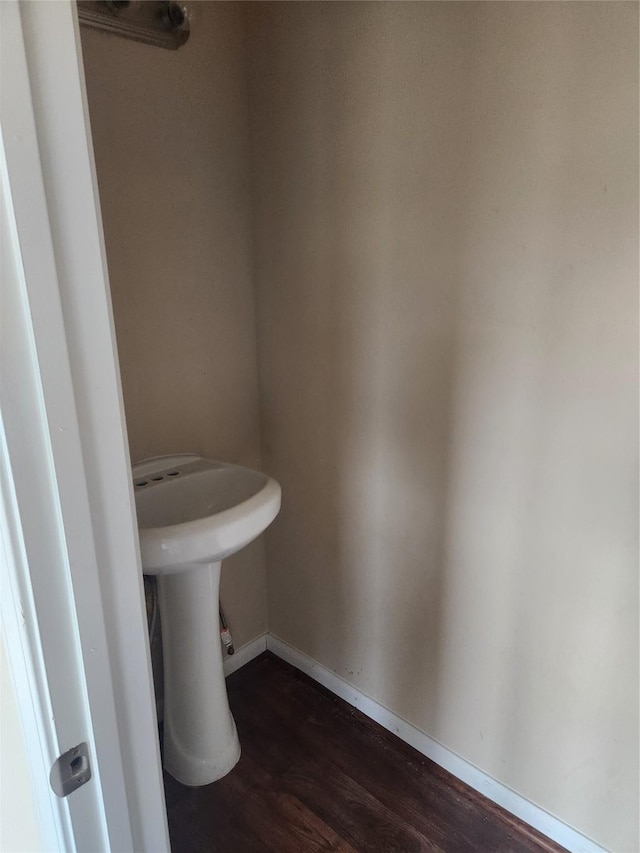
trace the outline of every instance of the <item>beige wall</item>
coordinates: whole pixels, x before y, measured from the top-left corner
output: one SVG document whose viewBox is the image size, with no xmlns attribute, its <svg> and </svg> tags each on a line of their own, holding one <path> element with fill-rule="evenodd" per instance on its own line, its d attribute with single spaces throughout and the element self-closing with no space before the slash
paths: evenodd
<svg viewBox="0 0 640 853">
<path fill-rule="evenodd" d="M 175 53 L 82 28 L 82 43 L 131 453 L 133 460 L 174 452 L 194 451 L 210 457 L 260 467 L 254 302 L 252 287 L 247 105 L 242 6 L 231 3 L 192 3 L 193 25 L 189 43 Z M 260 540 L 224 563 L 221 596 L 238 646 L 264 631 L 267 624 L 263 544 Z"/>
<path fill-rule="evenodd" d="M 89 97 L 132 457 L 184 450 L 260 466 L 253 275 L 258 305 L 258 354 L 264 465 L 283 485 L 283 510 L 268 536 L 270 629 L 489 773 L 614 851 L 638 850 L 637 326 L 638 226 L 637 4 L 422 3 L 198 4 L 190 43 L 176 54 L 82 29 Z M 261 542 L 227 562 L 221 593 L 239 645 L 265 629 L 267 604 Z"/>
<path fill-rule="evenodd" d="M 638 6 L 631 3 L 381 3 L 259 4 L 249 9 L 255 252 L 264 463 L 283 486 L 283 511 L 267 535 L 270 629 L 527 798 L 615 851 L 638 851 L 637 321 L 638 230 Z"/>
</svg>

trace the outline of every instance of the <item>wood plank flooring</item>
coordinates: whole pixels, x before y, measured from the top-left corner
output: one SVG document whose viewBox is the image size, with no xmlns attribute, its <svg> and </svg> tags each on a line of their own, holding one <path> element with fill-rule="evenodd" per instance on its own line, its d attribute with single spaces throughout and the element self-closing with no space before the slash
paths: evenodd
<svg viewBox="0 0 640 853">
<path fill-rule="evenodd" d="M 471 789 L 301 673 L 267 652 L 227 679 L 229 698 L 242 745 L 242 756 L 236 768 L 222 780 L 202 788 L 186 788 L 164 774 L 172 853 L 315 853 L 323 850 L 338 853 L 417 853 L 424 850 L 445 853 L 559 853 L 563 850 Z"/>
</svg>

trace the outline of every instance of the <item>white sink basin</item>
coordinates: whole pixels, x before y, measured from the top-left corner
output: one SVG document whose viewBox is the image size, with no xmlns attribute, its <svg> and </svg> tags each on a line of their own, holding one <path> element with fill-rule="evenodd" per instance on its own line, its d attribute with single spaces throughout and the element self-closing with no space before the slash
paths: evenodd
<svg viewBox="0 0 640 853">
<path fill-rule="evenodd" d="M 281 487 L 267 475 L 239 466 L 206 460 L 196 456 L 184 455 L 151 459 L 133 467 L 134 484 L 143 570 L 148 574 L 165 574 L 185 571 L 193 564 L 221 561 L 246 545 L 260 534 L 275 519 L 280 507 Z"/>
<path fill-rule="evenodd" d="M 164 676 L 164 767 L 181 783 L 192 786 L 205 785 L 228 774 L 240 757 L 240 745 L 227 698 L 218 625 L 219 588 L 221 561 L 251 542 L 272 522 L 280 509 L 281 487 L 267 475 L 248 469 L 187 454 L 149 459 L 132 467 L 143 572 L 156 575 L 162 637 Z"/>
</svg>

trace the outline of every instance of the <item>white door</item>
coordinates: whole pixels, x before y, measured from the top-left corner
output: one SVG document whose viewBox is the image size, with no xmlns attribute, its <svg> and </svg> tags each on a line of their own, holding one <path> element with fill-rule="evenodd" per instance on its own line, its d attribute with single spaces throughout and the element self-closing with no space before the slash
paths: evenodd
<svg viewBox="0 0 640 853">
<path fill-rule="evenodd" d="M 0 2 L 1 55 L 0 62 L 2 296 L 0 320 L 0 528 L 2 532 L 2 638 L 15 688 L 44 850 L 163 852 L 169 849 L 128 452 L 88 121 L 75 6 L 70 2 L 34 3 Z M 49 770 L 58 756 L 80 743 L 87 743 L 91 778 L 63 799 L 49 785 Z M 12 784 L 3 766 L 2 786 Z"/>
</svg>

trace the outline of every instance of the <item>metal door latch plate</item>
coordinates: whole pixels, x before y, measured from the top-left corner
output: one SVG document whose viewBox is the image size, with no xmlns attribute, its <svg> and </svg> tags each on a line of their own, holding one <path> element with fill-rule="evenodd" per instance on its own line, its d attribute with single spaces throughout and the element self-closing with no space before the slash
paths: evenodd
<svg viewBox="0 0 640 853">
<path fill-rule="evenodd" d="M 63 753 L 52 765 L 50 776 L 50 784 L 56 795 L 62 798 L 68 795 L 91 779 L 91 771 L 88 746 L 85 741 Z"/>
</svg>

